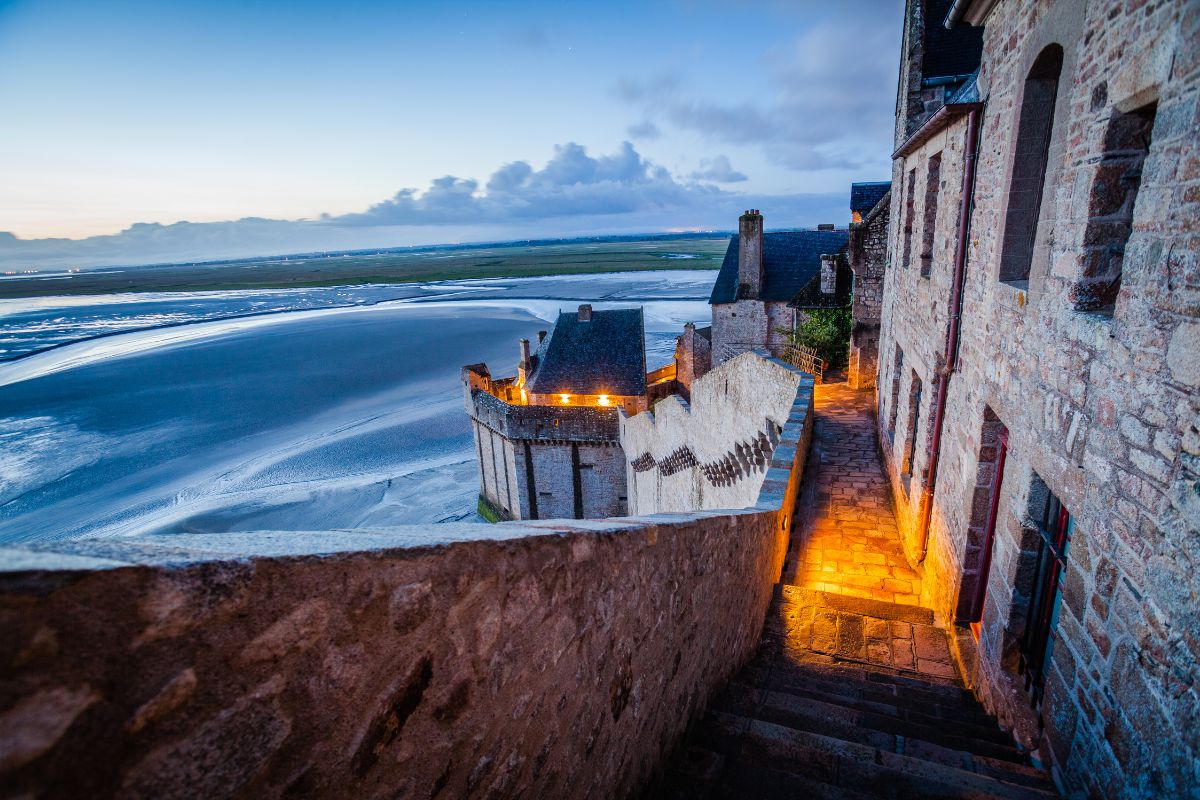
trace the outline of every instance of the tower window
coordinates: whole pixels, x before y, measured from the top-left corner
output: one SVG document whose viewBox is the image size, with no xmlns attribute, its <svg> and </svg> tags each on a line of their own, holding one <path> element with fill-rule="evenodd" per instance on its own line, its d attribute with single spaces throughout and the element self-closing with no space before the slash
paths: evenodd
<svg viewBox="0 0 1200 800">
<path fill-rule="evenodd" d="M 903 267 L 907 269 L 911 262 L 911 256 L 913 232 L 913 221 L 915 198 L 915 167 L 907 174 L 907 182 L 904 212 L 904 222 L 903 233 L 904 237 L 903 252 Z"/>
</svg>

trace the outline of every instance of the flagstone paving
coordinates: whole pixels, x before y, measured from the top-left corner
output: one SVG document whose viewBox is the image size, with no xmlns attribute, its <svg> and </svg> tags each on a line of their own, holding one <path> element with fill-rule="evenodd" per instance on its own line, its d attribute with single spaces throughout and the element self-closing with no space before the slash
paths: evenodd
<svg viewBox="0 0 1200 800">
<path fill-rule="evenodd" d="M 800 497 L 800 511 L 781 582 L 808 589 L 901 604 L 920 605 L 920 578 L 905 560 L 886 482 L 875 442 L 875 417 L 871 391 L 856 391 L 844 383 L 817 385 L 815 393 L 815 430 Z"/>
</svg>

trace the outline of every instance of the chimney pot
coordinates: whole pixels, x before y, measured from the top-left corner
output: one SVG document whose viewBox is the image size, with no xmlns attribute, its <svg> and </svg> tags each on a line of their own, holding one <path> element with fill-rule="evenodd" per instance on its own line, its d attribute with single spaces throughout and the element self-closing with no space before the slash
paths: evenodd
<svg viewBox="0 0 1200 800">
<path fill-rule="evenodd" d="M 835 230 L 835 225 L 831 223 L 822 223 L 817 226 L 818 231 L 831 231 Z"/>
<path fill-rule="evenodd" d="M 579 306 L 578 313 L 578 322 L 590 322 L 592 319 L 592 306 L 589 304 L 583 304 Z"/>
<path fill-rule="evenodd" d="M 528 368 L 530 360 L 530 340 L 523 338 L 519 340 L 520 350 L 520 368 Z"/>
<path fill-rule="evenodd" d="M 544 330 L 540 330 L 537 335 L 539 346 L 543 342 L 548 332 Z"/>
</svg>

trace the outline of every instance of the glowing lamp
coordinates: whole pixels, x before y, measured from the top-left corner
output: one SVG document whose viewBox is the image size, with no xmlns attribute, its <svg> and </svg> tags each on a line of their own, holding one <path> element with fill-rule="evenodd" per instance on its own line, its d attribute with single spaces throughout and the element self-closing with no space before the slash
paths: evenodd
<svg viewBox="0 0 1200 800">
<path fill-rule="evenodd" d="M 598 398 L 598 405 L 603 406 L 611 406 L 611 401 L 607 395 L 600 395 Z"/>
<path fill-rule="evenodd" d="M 565 405 L 569 403 L 570 395 L 566 394 L 560 394 L 561 403 Z"/>
</svg>

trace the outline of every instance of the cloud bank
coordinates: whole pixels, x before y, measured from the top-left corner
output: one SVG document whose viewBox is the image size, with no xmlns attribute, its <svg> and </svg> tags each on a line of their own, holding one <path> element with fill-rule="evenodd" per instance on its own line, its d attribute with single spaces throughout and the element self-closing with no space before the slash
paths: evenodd
<svg viewBox="0 0 1200 800">
<path fill-rule="evenodd" d="M 484 181 L 447 175 L 424 189 L 407 188 L 361 212 L 299 220 L 251 218 L 222 222 L 137 223 L 116 234 L 78 239 L 23 239 L 0 231 L 0 265 L 4 270 L 59 267 L 85 267 L 205 260 L 305 252 L 534 237 L 733 228 L 741 208 L 761 207 L 773 226 L 788 227 L 845 221 L 847 198 L 837 195 L 793 195 L 772 197 L 728 192 L 713 184 L 745 181 L 724 156 L 715 156 L 686 180 L 675 179 L 666 169 L 646 159 L 627 141 L 612 154 L 591 156 L 581 144 L 569 143 L 557 146 L 553 156 L 540 170 L 523 161 L 508 162 Z"/>
</svg>

